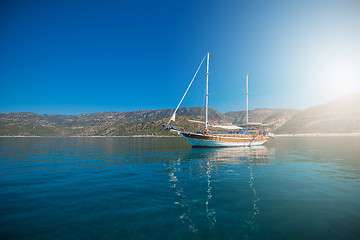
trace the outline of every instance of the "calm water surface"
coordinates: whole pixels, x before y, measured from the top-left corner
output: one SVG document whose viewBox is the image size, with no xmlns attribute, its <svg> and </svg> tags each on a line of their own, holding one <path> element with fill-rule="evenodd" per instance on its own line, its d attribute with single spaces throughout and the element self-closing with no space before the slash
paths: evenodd
<svg viewBox="0 0 360 240">
<path fill-rule="evenodd" d="M 192 149 L 182 138 L 0 138 L 0 239 L 360 239 L 360 137 L 321 137 L 315 138 L 280 138 L 270 140 L 264 147 L 212 149 Z"/>
</svg>

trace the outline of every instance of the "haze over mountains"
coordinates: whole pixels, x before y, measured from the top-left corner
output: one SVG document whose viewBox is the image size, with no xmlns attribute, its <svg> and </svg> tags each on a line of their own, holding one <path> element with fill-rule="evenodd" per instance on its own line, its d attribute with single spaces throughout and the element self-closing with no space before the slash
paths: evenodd
<svg viewBox="0 0 360 240">
<path fill-rule="evenodd" d="M 0 113 L 0 136 L 121 136 L 144 135 L 169 135 L 170 133 L 162 128 L 162 124 L 166 124 L 174 109 L 163 109 L 161 110 L 150 110 L 127 112 L 103 112 L 87 114 L 73 115 L 40 115 L 32 113 Z M 355 132 L 360 133 L 360 93 L 352 93 L 344 96 L 334 101 L 327 104 L 312 107 L 305 110 L 283 109 L 274 109 L 260 108 L 249 111 L 249 122 L 261 122 L 269 125 L 268 129 L 275 133 L 289 134 L 310 133 L 350 133 Z M 203 107 L 185 107 L 179 109 L 177 113 L 177 117 L 175 125 L 184 127 L 193 131 L 201 131 L 203 127 L 196 124 L 190 123 L 186 119 L 204 119 L 205 112 Z M 245 122 L 245 111 L 233 111 L 223 114 L 213 109 L 209 109 L 209 119 L 211 122 L 216 121 L 221 124 L 231 123 L 232 124 L 241 124 Z"/>
<path fill-rule="evenodd" d="M 298 113 L 283 125 L 276 129 L 276 133 L 295 133 L 293 134 L 302 133 L 343 133 L 360 132 L 360 93 L 352 93 L 346 95 L 327 104 L 311 107 Z"/>
</svg>

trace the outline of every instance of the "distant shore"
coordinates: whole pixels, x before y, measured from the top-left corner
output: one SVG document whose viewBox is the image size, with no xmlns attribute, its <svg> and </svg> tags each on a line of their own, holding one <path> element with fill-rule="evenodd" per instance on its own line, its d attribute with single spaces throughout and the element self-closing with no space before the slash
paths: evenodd
<svg viewBox="0 0 360 240">
<path fill-rule="evenodd" d="M 360 133 L 305 133 L 303 134 L 275 134 L 275 137 L 320 137 L 337 136 L 360 136 Z"/>
<path fill-rule="evenodd" d="M 178 135 L 171 136 L 151 135 L 135 135 L 133 136 L 0 136 L 0 138 L 4 138 L 11 137 L 18 138 L 35 137 L 39 137 L 58 138 L 64 138 L 68 137 L 75 138 L 168 138 L 181 137 Z M 275 137 L 283 138 L 284 137 L 319 137 L 340 136 L 360 136 L 360 132 L 356 132 L 358 133 L 313 133 L 293 134 L 275 134 Z"/>
<path fill-rule="evenodd" d="M 31 138 L 37 137 L 42 138 L 40 137 L 53 138 L 166 138 L 171 137 L 169 138 L 177 137 L 181 137 L 177 135 L 171 136 L 152 135 L 135 135 L 133 136 L 0 136 L 0 138 L 6 138 L 11 137 L 18 138 L 22 138 L 33 137 Z"/>
</svg>

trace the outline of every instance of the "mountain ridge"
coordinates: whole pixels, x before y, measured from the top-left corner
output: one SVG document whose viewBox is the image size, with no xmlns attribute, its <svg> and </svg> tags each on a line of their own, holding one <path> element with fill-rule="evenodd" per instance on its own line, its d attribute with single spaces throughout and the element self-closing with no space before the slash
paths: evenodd
<svg viewBox="0 0 360 240">
<path fill-rule="evenodd" d="M 291 133 L 295 134 L 304 133 L 314 133 L 316 130 L 320 133 L 341 133 L 360 132 L 360 93 L 350 93 L 328 103 L 311 107 L 298 113 L 291 119 L 277 129 L 277 133 Z"/>
<path fill-rule="evenodd" d="M 157 110 L 140 110 L 128 112 L 118 112 L 114 111 L 108 112 L 86 113 L 75 115 L 42 114 L 42 115 L 29 112 L 0 113 L 0 136 L 120 136 L 143 135 L 169 135 L 169 132 L 162 129 L 161 125 L 166 124 L 173 113 L 174 109 L 161 109 Z M 314 106 L 304 110 L 286 109 L 257 108 L 253 110 L 249 110 L 249 122 L 261 122 L 268 125 L 268 129 L 276 133 L 285 134 L 316 133 L 337 133 L 360 132 L 360 93 L 353 93 L 344 96 L 326 104 Z M 191 124 L 186 120 L 191 119 L 199 120 L 204 119 L 205 111 L 204 107 L 184 107 L 179 109 L 178 108 L 176 125 L 181 125 L 194 131 L 202 130 L 195 124 Z M 210 122 L 216 121 L 221 124 L 244 124 L 246 111 L 230 111 L 223 114 L 213 109 L 209 108 L 209 118 Z"/>
</svg>

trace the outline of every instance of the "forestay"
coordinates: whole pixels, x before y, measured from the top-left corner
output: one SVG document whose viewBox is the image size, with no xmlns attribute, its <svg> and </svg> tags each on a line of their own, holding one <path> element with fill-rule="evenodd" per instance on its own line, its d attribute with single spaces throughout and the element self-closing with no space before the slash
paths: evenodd
<svg viewBox="0 0 360 240">
<path fill-rule="evenodd" d="M 189 85 L 180 101 L 177 107 L 169 121 L 168 123 L 169 125 L 171 121 L 174 121 L 175 123 L 176 113 L 182 102 L 187 93 L 191 86 L 199 70 L 202 65 L 202 64 L 205 59 L 205 57 L 208 55 L 205 55 L 200 64 L 198 68 Z"/>
</svg>

